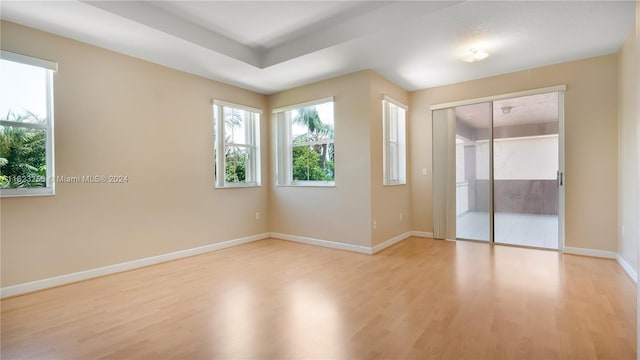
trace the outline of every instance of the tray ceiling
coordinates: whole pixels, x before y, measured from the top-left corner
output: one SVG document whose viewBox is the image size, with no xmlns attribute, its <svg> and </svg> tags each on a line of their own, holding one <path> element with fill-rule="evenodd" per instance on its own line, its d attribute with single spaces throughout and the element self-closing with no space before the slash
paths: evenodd
<svg viewBox="0 0 640 360">
<path fill-rule="evenodd" d="M 36 28 L 194 74 L 267 94 L 363 69 L 371 69 L 410 91 L 616 52 L 632 29 L 634 18 L 634 1 L 323 1 L 5 1 L 0 2 L 0 17 L 5 20 Z M 466 63 L 459 60 L 473 47 L 485 49 L 491 56 L 482 62 Z"/>
</svg>

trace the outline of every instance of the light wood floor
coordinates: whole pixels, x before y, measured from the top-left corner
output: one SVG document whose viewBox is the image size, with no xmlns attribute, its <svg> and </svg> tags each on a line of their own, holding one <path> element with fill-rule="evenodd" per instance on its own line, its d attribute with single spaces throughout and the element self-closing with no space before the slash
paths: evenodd
<svg viewBox="0 0 640 360">
<path fill-rule="evenodd" d="M 371 359 L 392 358 L 591 359 L 595 358 L 636 359 L 636 287 L 615 261 L 559 254 L 555 252 L 472 243 L 412 238 L 372 256 L 269 239 L 233 248 L 13 298 L 1 301 L 1 358 L 81 359 L 242 358 L 274 359 L 293 358 L 354 358 Z"/>
</svg>

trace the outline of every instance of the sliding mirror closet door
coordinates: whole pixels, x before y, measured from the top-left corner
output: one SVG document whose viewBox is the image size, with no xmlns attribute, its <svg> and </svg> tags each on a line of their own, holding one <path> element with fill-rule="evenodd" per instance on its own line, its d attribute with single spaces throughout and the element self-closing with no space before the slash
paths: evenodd
<svg viewBox="0 0 640 360">
<path fill-rule="evenodd" d="M 455 140 L 456 168 L 456 234 L 458 239 L 485 241 L 490 241 L 491 227 L 490 146 L 492 108 L 489 102 L 455 107 L 456 128 Z"/>
<path fill-rule="evenodd" d="M 493 102 L 493 147 L 494 238 L 496 243 L 512 244 L 553 249 L 559 249 L 558 233 L 559 219 L 559 158 L 559 93 L 548 93 L 500 100 Z"/>
<path fill-rule="evenodd" d="M 470 240 L 552 249 L 562 249 L 564 229 L 563 128 L 564 86 L 559 86 L 548 92 L 527 92 L 518 94 L 497 96 L 493 99 L 471 100 L 432 106 L 433 144 L 433 213 L 435 238 Z"/>
</svg>

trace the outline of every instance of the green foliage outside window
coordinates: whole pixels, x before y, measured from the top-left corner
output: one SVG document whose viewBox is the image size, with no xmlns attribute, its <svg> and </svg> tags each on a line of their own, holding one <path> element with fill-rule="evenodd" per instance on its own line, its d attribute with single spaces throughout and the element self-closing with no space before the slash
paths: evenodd
<svg viewBox="0 0 640 360">
<path fill-rule="evenodd" d="M 1 125 L 0 130 L 0 188 L 27 188 L 46 187 L 46 132 L 41 129 L 33 129 L 24 127 Z M 17 114 L 10 112 L 0 120 L 16 122 L 44 123 L 43 119 L 38 118 L 35 114 L 27 111 L 23 114 Z"/>
<path fill-rule="evenodd" d="M 292 166 L 293 176 L 293 180 L 300 180 L 305 181 L 309 180 L 318 181 L 330 181 L 334 180 L 333 174 L 334 172 L 333 161 L 325 161 L 324 166 L 321 166 L 321 153 L 317 151 L 311 146 L 298 146 L 293 148 L 293 161 Z"/>
<path fill-rule="evenodd" d="M 237 146 L 225 146 L 225 183 L 243 183 L 246 181 L 247 153 Z M 245 125 L 243 117 L 239 109 L 230 108 L 224 112 L 224 120 L 226 129 L 238 131 L 239 130 L 243 131 Z M 229 143 L 233 141 L 231 133 L 225 133 L 225 144 Z"/>
<path fill-rule="evenodd" d="M 246 168 L 247 156 L 239 150 L 230 148 L 225 155 L 226 159 L 225 166 L 225 182 L 230 183 L 245 182 L 246 178 Z"/>
<path fill-rule="evenodd" d="M 334 133 L 333 126 L 322 122 L 315 107 L 306 107 L 299 110 L 293 122 L 304 126 L 308 129 L 307 133 L 299 136 L 293 140 L 292 157 L 292 170 L 293 180 L 300 181 L 333 181 L 335 178 L 334 155 L 334 146 L 333 141 Z M 305 146 L 294 146 L 305 142 L 329 142 L 327 143 L 317 144 Z"/>
</svg>

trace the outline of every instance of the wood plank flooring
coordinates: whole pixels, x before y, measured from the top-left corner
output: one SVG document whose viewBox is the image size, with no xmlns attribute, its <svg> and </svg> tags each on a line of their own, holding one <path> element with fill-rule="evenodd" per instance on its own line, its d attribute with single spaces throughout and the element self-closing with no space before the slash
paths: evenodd
<svg viewBox="0 0 640 360">
<path fill-rule="evenodd" d="M 636 359 L 636 286 L 615 261 L 559 254 L 555 252 L 472 243 L 410 238 L 376 255 L 371 256 L 271 239 L 13 298 L 1 301 L 1 359 L 31 358 L 44 359 L 231 359 L 246 358 L 269 359 L 299 358 L 422 359 Z"/>
</svg>

